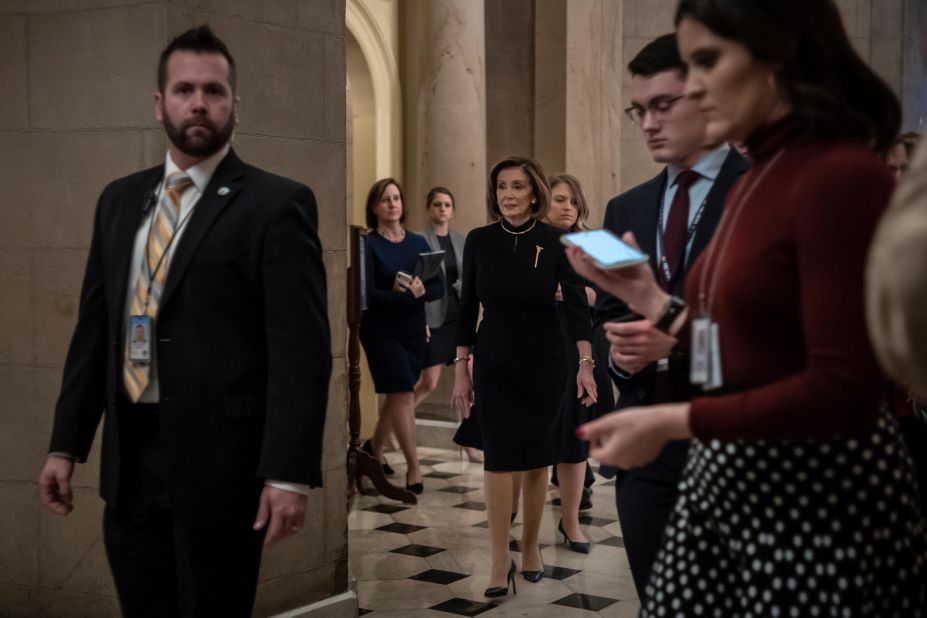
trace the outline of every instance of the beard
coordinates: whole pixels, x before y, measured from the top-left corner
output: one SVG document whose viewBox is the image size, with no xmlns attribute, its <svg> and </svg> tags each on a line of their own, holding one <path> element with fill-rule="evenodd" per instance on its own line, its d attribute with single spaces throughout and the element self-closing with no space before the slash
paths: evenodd
<svg viewBox="0 0 927 618">
<path fill-rule="evenodd" d="M 207 157 L 216 153 L 228 143 L 234 130 L 235 122 L 234 113 L 230 114 L 227 123 L 219 129 L 213 122 L 204 118 L 197 118 L 183 122 L 179 125 L 174 123 L 166 112 L 162 110 L 162 122 L 166 133 L 169 139 L 175 147 L 186 155 L 193 157 Z M 188 136 L 187 129 L 194 126 L 208 130 L 207 136 Z"/>
</svg>

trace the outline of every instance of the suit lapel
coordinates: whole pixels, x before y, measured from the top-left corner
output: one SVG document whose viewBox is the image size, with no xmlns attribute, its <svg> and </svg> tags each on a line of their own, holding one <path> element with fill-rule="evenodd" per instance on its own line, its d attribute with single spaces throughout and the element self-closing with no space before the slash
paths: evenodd
<svg viewBox="0 0 927 618">
<path fill-rule="evenodd" d="M 165 287 L 159 302 L 159 311 L 169 302 L 170 298 L 182 279 L 200 244 L 220 214 L 242 189 L 242 180 L 245 174 L 246 166 L 231 149 L 216 170 L 200 199 L 196 204 L 170 263 Z"/>
<path fill-rule="evenodd" d="M 723 213 L 727 195 L 742 173 L 748 169 L 749 165 L 745 158 L 738 153 L 735 149 L 731 148 L 708 195 L 703 216 L 695 232 L 692 248 L 687 259 L 687 269 L 691 267 L 710 241 Z"/>
</svg>

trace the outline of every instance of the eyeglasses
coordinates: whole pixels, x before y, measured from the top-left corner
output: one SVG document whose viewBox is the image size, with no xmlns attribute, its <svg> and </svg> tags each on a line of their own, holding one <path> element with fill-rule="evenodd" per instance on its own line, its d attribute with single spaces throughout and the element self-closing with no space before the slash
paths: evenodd
<svg viewBox="0 0 927 618">
<path fill-rule="evenodd" d="M 664 98 L 658 98 L 650 102 L 645 108 L 637 105 L 633 105 L 623 111 L 627 117 L 634 123 L 638 125 L 642 124 L 645 117 L 648 112 L 652 115 L 655 120 L 662 120 L 666 119 L 674 105 L 680 100 L 684 98 L 684 94 L 679 96 Z"/>
</svg>

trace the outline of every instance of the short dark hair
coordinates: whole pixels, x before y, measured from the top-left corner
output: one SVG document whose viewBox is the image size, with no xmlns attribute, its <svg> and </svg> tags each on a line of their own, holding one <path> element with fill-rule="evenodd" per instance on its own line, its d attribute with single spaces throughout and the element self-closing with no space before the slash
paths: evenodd
<svg viewBox="0 0 927 618">
<path fill-rule="evenodd" d="M 366 223 L 368 228 L 375 230 L 378 225 L 378 219 L 374 211 L 374 207 L 380 200 L 389 185 L 395 185 L 400 195 L 400 199 L 403 205 L 402 213 L 400 219 L 400 223 L 404 223 L 406 216 L 406 212 L 405 203 L 401 186 L 399 182 L 395 179 L 390 177 L 376 181 L 371 187 L 368 193 L 366 201 L 365 213 Z"/>
<path fill-rule="evenodd" d="M 490 171 L 487 194 L 487 205 L 488 215 L 491 221 L 497 221 L 503 218 L 496 197 L 496 186 L 499 174 L 503 169 L 520 168 L 525 172 L 531 184 L 535 199 L 529 210 L 531 216 L 537 219 L 543 219 L 548 212 L 551 198 L 550 188 L 547 183 L 546 176 L 540 163 L 530 157 L 516 156 L 510 156 L 497 163 Z"/>
<path fill-rule="evenodd" d="M 692 18 L 720 37 L 735 41 L 746 47 L 754 58 L 774 66 L 776 80 L 792 108 L 792 113 L 809 133 L 823 139 L 843 139 L 861 142 L 880 152 L 890 147 L 900 127 L 901 109 L 897 98 L 889 87 L 856 53 L 844 28 L 838 9 L 832 0 L 680 0 L 675 19 L 677 27 L 683 18 Z"/>
<path fill-rule="evenodd" d="M 455 199 L 453 195 L 450 190 L 442 186 L 436 186 L 431 188 L 426 197 L 426 211 L 430 206 L 432 201 L 437 194 L 445 194 L 450 197 L 451 203 L 452 208 L 456 208 L 456 204 Z"/>
<path fill-rule="evenodd" d="M 225 44 L 212 30 L 208 25 L 204 24 L 186 31 L 174 38 L 162 52 L 159 60 L 157 77 L 159 91 L 163 93 L 167 83 L 167 64 L 170 57 L 175 51 L 189 51 L 200 54 L 213 53 L 221 54 L 227 61 L 229 66 L 229 84 L 233 93 L 236 89 L 236 72 L 234 59 Z"/>
<path fill-rule="evenodd" d="M 632 76 L 650 77 L 658 73 L 670 70 L 677 70 L 683 77 L 686 73 L 687 68 L 680 55 L 678 47 L 676 33 L 669 33 L 655 39 L 643 47 L 627 66 Z"/>
</svg>

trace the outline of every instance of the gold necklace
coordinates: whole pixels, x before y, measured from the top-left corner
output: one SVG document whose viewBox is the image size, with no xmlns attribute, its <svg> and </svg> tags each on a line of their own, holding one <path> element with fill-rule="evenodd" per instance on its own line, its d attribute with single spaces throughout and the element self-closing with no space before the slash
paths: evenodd
<svg viewBox="0 0 927 618">
<path fill-rule="evenodd" d="M 499 222 L 502 229 L 506 232 L 510 234 L 515 236 L 513 247 L 513 253 L 515 253 L 517 248 L 518 237 L 531 231 L 535 226 L 537 222 L 537 218 L 533 220 L 531 226 L 524 230 L 517 232 L 507 229 L 504 224 L 504 218 L 499 220 Z"/>
</svg>

